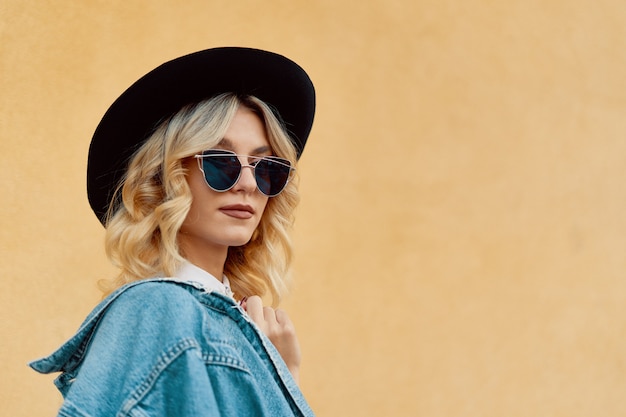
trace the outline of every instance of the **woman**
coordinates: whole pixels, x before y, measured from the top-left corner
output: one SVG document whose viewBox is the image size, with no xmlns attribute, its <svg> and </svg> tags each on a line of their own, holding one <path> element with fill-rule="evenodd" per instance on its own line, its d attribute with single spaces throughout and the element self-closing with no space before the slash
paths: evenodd
<svg viewBox="0 0 626 417">
<path fill-rule="evenodd" d="M 87 318 L 75 336 L 49 357 L 30 363 L 39 373 L 62 372 L 55 382 L 65 398 L 59 415 L 74 416 L 150 415 L 207 416 L 313 415 L 297 386 L 301 356 L 293 325 L 284 311 L 263 306 L 261 297 L 269 293 L 275 306 L 287 289 L 286 279 L 292 254 L 288 231 L 298 199 L 294 165 L 301 154 L 312 125 L 316 98 L 310 78 L 297 64 L 277 54 L 248 48 L 216 48 L 181 57 L 156 68 L 127 89 L 106 112 L 91 141 L 88 163 L 88 195 L 91 206 L 106 229 L 106 252 L 121 274 L 105 286 L 108 295 Z"/>
</svg>

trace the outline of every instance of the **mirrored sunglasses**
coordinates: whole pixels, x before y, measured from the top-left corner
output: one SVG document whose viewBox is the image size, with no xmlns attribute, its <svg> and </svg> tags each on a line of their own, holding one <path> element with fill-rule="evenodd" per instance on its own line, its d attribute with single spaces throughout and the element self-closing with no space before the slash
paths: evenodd
<svg viewBox="0 0 626 417">
<path fill-rule="evenodd" d="M 213 191 L 222 192 L 230 190 L 238 181 L 244 167 L 252 169 L 259 191 L 268 197 L 272 197 L 281 193 L 291 178 L 295 169 L 288 160 L 273 156 L 267 156 L 261 157 L 238 155 L 231 151 L 216 149 L 211 149 L 194 156 L 198 161 L 199 168 L 203 172 L 206 183 Z M 250 161 L 248 165 L 241 165 L 240 158 Z"/>
</svg>

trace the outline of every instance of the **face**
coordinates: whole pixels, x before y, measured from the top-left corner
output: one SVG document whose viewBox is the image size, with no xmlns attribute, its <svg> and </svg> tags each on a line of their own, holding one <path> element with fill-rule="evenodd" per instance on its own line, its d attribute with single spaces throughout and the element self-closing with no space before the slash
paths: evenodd
<svg viewBox="0 0 626 417">
<path fill-rule="evenodd" d="M 179 232 L 179 241 L 188 258 L 194 253 L 207 257 L 207 251 L 217 251 L 224 254 L 229 246 L 241 246 L 248 242 L 259 223 L 269 198 L 258 191 L 253 172 L 251 168 L 243 168 L 239 180 L 230 190 L 223 192 L 214 191 L 207 184 L 195 158 L 189 158 L 185 163 L 188 171 L 187 179 L 193 198 L 190 210 Z M 260 118 L 250 110 L 241 106 L 236 113 L 223 139 L 216 148 L 232 151 L 239 155 L 254 156 L 267 156 L 272 154 L 264 125 Z M 251 162 L 244 157 L 240 157 L 241 165 L 247 165 Z"/>
</svg>

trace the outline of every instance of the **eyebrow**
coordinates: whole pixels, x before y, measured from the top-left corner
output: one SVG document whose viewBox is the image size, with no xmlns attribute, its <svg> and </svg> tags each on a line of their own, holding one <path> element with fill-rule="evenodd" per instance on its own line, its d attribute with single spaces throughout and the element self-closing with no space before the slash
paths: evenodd
<svg viewBox="0 0 626 417">
<path fill-rule="evenodd" d="M 227 138 L 223 138 L 216 146 L 227 150 L 234 151 L 234 146 L 232 141 Z M 251 155 L 259 155 L 265 153 L 271 153 L 271 148 L 268 146 L 264 145 L 257 148 L 252 151 Z"/>
</svg>

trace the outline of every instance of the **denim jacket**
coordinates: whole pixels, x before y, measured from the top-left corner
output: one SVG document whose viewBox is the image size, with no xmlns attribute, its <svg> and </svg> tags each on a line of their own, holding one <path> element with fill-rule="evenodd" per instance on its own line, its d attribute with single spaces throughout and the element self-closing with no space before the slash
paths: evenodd
<svg viewBox="0 0 626 417">
<path fill-rule="evenodd" d="M 207 293 L 192 285 L 161 278 L 156 278 L 132 283 L 122 287 L 102 301 L 90 314 L 74 336 L 50 356 L 31 362 L 29 366 L 41 373 L 62 372 L 54 382 L 64 397 L 59 416 L 313 416 L 311 410 L 279 354 L 267 338 L 232 299 L 215 292 Z"/>
</svg>

